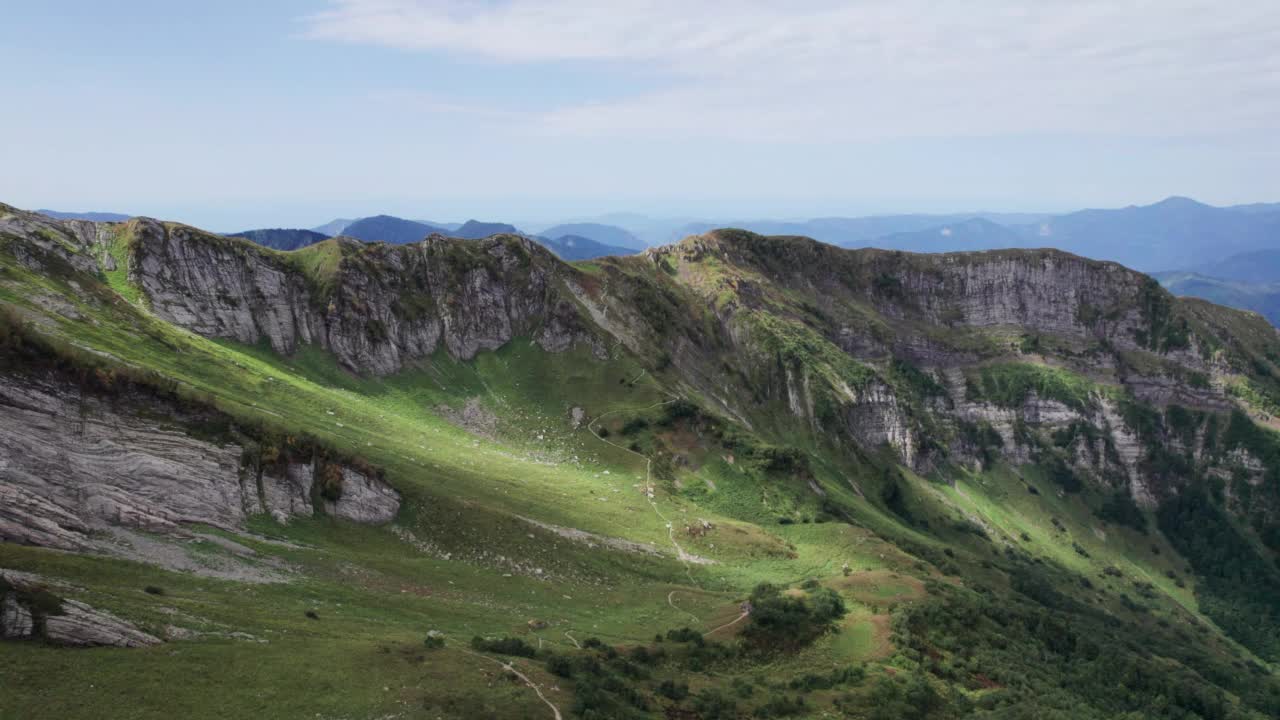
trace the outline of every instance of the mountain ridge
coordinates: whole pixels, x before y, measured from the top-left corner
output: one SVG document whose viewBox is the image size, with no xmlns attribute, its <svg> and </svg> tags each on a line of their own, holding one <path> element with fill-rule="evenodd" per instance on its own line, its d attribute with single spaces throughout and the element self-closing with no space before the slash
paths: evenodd
<svg viewBox="0 0 1280 720">
<path fill-rule="evenodd" d="M 57 222 L 0 205 L 1 439 L 10 459 L 0 490 L 22 500 L 0 508 L 4 537 L 42 527 L 136 534 L 150 522 L 133 499 L 153 491 L 154 542 L 176 544 L 210 517 L 246 517 L 219 530 L 254 560 L 219 559 L 257 583 L 173 572 L 141 554 L 128 561 L 0 543 L 3 566 L 50 576 L 49 593 L 93 601 L 182 652 L 151 671 L 171 678 L 189 671 L 184 654 L 220 653 L 212 678 L 256 657 L 293 669 L 324 655 L 332 668 L 377 661 L 373 707 L 387 682 L 403 683 L 413 702 L 448 713 L 527 716 L 549 710 L 523 682 L 502 691 L 506 709 L 487 710 L 489 655 L 515 654 L 529 683 L 565 682 L 547 702 L 617 717 L 653 716 L 729 703 L 753 716 L 813 683 L 802 705 L 816 711 L 913 713 L 908 686 L 945 718 L 988 710 L 1042 717 L 1059 703 L 1085 719 L 1144 712 L 1165 698 L 1214 718 L 1269 716 L 1280 689 L 1266 664 L 1280 658 L 1274 554 L 1280 539 L 1280 442 L 1266 424 L 1280 406 L 1280 334 L 1256 315 L 1171 296 L 1146 274 L 1049 248 L 920 254 L 718 229 L 636 254 L 570 265 L 522 235 L 466 240 L 435 236 L 397 246 L 335 237 L 289 253 L 145 217 L 122 223 Z M 173 447 L 221 493 L 201 493 L 196 514 L 150 477 L 74 471 L 75 430 L 88 422 L 105 463 L 159 468 Z M 55 675 L 33 643 L 0 643 L 26 708 Z M 160 609 L 201 614 L 270 642 L 211 642 L 191 633 L 224 632 Z M 12 418 L 44 408 L 45 434 L 73 453 L 21 452 L 43 437 Z M 59 478 L 106 501 L 80 503 L 48 482 L 15 484 L 11 477 Z M 42 606 L 4 582 L 4 601 L 36 618 Z M 111 656 L 122 669 L 140 668 L 151 656 L 121 649 Z M 783 606 L 804 620 L 781 631 L 768 623 Z M 364 676 L 354 670 L 329 680 L 344 689 Z M 1127 667 L 1145 684 L 1115 688 Z M 95 680 L 101 670 L 58 656 Z M 316 692 L 348 709 L 346 693 Z M 424 642 L 424 621 L 445 630 Z M 698 686 L 680 696 L 672 676 Z"/>
</svg>

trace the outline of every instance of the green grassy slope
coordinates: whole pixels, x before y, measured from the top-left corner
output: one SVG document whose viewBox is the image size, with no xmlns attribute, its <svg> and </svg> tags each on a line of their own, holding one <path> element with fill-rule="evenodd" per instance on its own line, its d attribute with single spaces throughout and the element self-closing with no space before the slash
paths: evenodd
<svg viewBox="0 0 1280 720">
<path fill-rule="evenodd" d="M 669 710 L 691 717 L 1077 717 L 1262 718 L 1280 712 L 1277 684 L 1265 662 L 1227 637 L 1199 610 L 1195 575 L 1149 517 L 1146 532 L 1099 519 L 1102 491 L 1063 493 L 1040 466 L 945 467 L 925 478 L 897 465 L 891 453 L 862 453 L 813 433 L 767 397 L 747 428 L 686 400 L 699 400 L 648 359 L 620 352 L 604 362 L 581 350 L 549 355 L 522 338 L 463 363 L 442 353 L 384 379 L 354 376 L 316 347 L 282 358 L 267 348 L 205 339 L 153 318 L 123 270 L 124 253 L 100 282 L 56 268 L 33 272 L 0 250 L 0 301 L 38 333 L 94 353 L 95 363 L 154 371 L 195 402 L 212 404 L 249 426 L 305 436 L 379 466 L 406 501 L 392 527 L 366 527 L 324 517 L 281 525 L 256 517 L 247 535 L 204 529 L 255 550 L 255 563 L 283 562 L 289 582 L 250 585 L 180 573 L 136 562 L 0 544 L 0 566 L 54 579 L 58 593 L 101 607 L 160 635 L 171 625 L 201 633 L 148 649 L 67 651 L 32 643 L 0 643 L 0 718 L 323 717 L 552 717 L 660 717 Z M 739 603 L 761 582 L 788 586 L 801 597 L 831 587 L 848 610 L 832 631 L 792 649 L 740 641 Z M 997 365 L 976 378 L 986 393 L 1001 398 L 1031 387 L 1069 399 L 1086 397 L 1093 387 L 1075 375 Z M 855 383 L 867 369 L 793 325 L 774 326 L 772 352 L 792 352 L 833 379 Z M 286 258 L 331 278 L 337 245 L 324 242 Z M 646 544 L 656 555 L 565 539 L 547 525 Z M 472 636 L 519 638 L 537 653 L 530 658 L 469 647 Z M 448 419 L 472 401 L 494 417 L 482 436 Z M 665 633 L 686 626 L 709 637 L 686 643 Z M 73 307 L 78 320 L 46 311 L 50 297 Z M 877 370 L 904 387 L 912 382 L 905 369 Z M 197 551 L 222 557 L 223 546 L 197 538 Z M 501 666 L 507 662 L 532 680 L 547 700 Z M 443 649 L 423 643 L 431 629 L 447 636 Z M 573 426 L 573 407 L 591 421 Z"/>
</svg>

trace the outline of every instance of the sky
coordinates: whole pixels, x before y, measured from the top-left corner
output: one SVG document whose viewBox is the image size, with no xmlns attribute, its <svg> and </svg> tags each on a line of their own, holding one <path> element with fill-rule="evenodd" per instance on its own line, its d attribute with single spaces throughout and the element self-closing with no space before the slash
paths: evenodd
<svg viewBox="0 0 1280 720">
<path fill-rule="evenodd" d="M 333 218 L 386 213 L 445 222 L 475 218 L 532 223 L 626 211 L 669 216 L 756 218 L 977 210 L 1050 211 L 1141 204 L 1180 194 L 1218 205 L 1280 200 L 1280 15 L 1273 0 L 1021 0 L 792 0 L 785 2 L 698 0 L 223 0 L 213 4 L 149 0 L 0 0 L 0 203 L 28 208 L 112 211 L 175 219 L 216 230 L 317 225 Z"/>
</svg>

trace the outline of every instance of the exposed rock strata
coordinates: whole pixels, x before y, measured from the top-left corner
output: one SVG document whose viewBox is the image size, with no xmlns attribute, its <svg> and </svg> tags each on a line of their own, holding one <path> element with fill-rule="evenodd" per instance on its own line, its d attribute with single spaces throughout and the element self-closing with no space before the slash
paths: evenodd
<svg viewBox="0 0 1280 720">
<path fill-rule="evenodd" d="M 266 511 L 282 523 L 291 517 L 311 515 L 318 505 L 328 514 L 361 522 L 388 522 L 399 509 L 399 495 L 382 481 L 344 467 L 341 496 L 336 502 L 317 502 L 313 490 L 311 464 L 290 464 L 279 475 L 264 471 L 260 480 L 241 463 L 243 448 L 235 444 L 219 445 L 192 437 L 180 429 L 184 418 L 176 409 L 159 404 L 144 417 L 62 383 L 25 376 L 0 376 L 0 540 L 72 550 L 88 550 L 96 544 L 90 533 L 96 526 L 117 525 L 153 531 L 173 531 L 186 524 L 205 524 L 232 530 L 241 529 L 248 514 Z M 173 412 L 173 424 L 157 421 L 157 412 Z"/>
<path fill-rule="evenodd" d="M 111 614 L 74 600 L 62 600 L 62 614 L 49 616 L 44 619 L 43 639 L 55 644 L 78 647 L 101 646 L 126 647 L 143 647 L 161 643 L 160 639 L 139 630 L 131 624 Z"/>
<path fill-rule="evenodd" d="M 496 350 L 518 335 L 528 335 L 547 351 L 560 352 L 582 341 L 601 354 L 603 347 L 579 318 L 575 305 L 559 293 L 559 274 L 566 271 L 544 248 L 524 238 L 509 236 L 462 242 L 434 236 L 419 243 L 401 246 L 367 245 L 340 238 L 332 251 L 345 257 L 326 286 L 283 257 L 241 242 L 212 240 L 198 231 L 142 219 L 130 223 L 137 261 L 130 269 L 130 278 L 143 289 L 155 315 L 200 334 L 253 344 L 265 338 L 277 352 L 288 354 L 307 344 L 329 349 L 348 369 L 386 375 L 443 347 L 452 356 L 466 360 L 483 350 Z"/>
<path fill-rule="evenodd" d="M 11 640 L 40 639 L 53 644 L 74 647 L 106 646 L 117 647 L 143 647 L 160 643 L 159 639 L 108 612 L 94 608 L 82 602 L 57 597 L 37 578 L 28 574 L 0 571 L 0 638 Z"/>
</svg>

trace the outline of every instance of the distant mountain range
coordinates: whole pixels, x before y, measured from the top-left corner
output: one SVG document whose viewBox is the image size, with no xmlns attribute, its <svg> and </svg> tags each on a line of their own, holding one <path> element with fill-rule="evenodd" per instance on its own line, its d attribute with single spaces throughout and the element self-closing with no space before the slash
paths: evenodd
<svg viewBox="0 0 1280 720">
<path fill-rule="evenodd" d="M 1274 325 L 1280 326 L 1280 282 L 1238 282 L 1189 272 L 1173 271 L 1152 274 L 1168 290 L 1175 295 L 1201 298 L 1220 305 L 1258 312 Z"/>
<path fill-rule="evenodd" d="M 533 234 L 523 233 L 514 224 L 473 220 L 459 224 L 412 220 L 386 215 L 352 219 L 339 218 L 308 231 L 252 231 L 260 242 L 283 249 L 305 246 L 320 237 L 341 234 L 363 240 L 401 244 L 418 241 L 433 233 L 475 239 L 499 233 L 527 234 L 571 259 L 632 252 L 722 227 L 736 227 L 768 235 L 799 235 L 846 247 L 878 247 L 920 252 L 1050 247 L 1097 259 L 1110 260 L 1146 272 L 1175 270 L 1238 283 L 1280 283 L 1280 250 L 1270 259 L 1264 252 L 1280 248 L 1280 203 L 1260 203 L 1217 208 L 1185 197 L 1171 197 L 1154 204 L 1113 209 L 1090 209 L 1062 214 L 981 212 L 945 214 L 908 214 L 859 217 L 829 217 L 795 220 L 763 219 L 758 220 L 658 218 L 638 214 L 618 213 L 553 225 Z M 112 213 L 71 213 L 43 210 L 50 217 L 119 220 L 128 216 Z"/>
<path fill-rule="evenodd" d="M 886 235 L 871 242 L 877 247 L 914 252 L 940 252 L 985 250 L 1018 247 L 1023 245 L 1023 238 L 1016 230 L 983 218 L 972 218 L 962 221 L 912 232 L 900 232 Z"/>
<path fill-rule="evenodd" d="M 1233 255 L 1219 261 L 1198 267 L 1200 274 L 1236 282 L 1251 283 L 1280 283 L 1280 247 Z M 1280 237 L 1275 244 L 1280 246 Z"/>
<path fill-rule="evenodd" d="M 451 231 L 446 230 L 443 234 L 466 239 L 479 239 L 498 234 L 523 234 L 514 226 L 509 224 L 493 222 L 483 222 L 475 220 L 468 220 L 455 230 Z"/>
<path fill-rule="evenodd" d="M 975 219 L 980 219 L 1006 226 L 1015 226 L 1038 222 L 1048 217 L 1044 214 L 1010 213 L 965 213 L 961 214 L 912 214 L 857 217 L 829 217 L 798 221 L 762 220 L 718 221 L 699 221 L 685 224 L 674 230 L 673 236 L 665 239 L 663 243 L 676 241 L 688 235 L 700 234 L 719 227 L 735 227 L 766 235 L 803 236 L 845 247 L 881 246 L 881 241 L 884 237 L 905 233 L 940 231 L 947 226 Z"/>
<path fill-rule="evenodd" d="M 588 239 L 602 245 L 620 248 L 627 248 L 633 251 L 643 250 L 647 247 L 646 243 L 630 231 L 622 227 L 600 223 L 568 223 L 556 225 L 545 229 L 537 234 L 543 237 L 554 238 L 572 237 Z"/>
<path fill-rule="evenodd" d="M 316 231 L 300 229 L 258 229 L 231 234 L 230 236 L 248 239 L 260 245 L 283 251 L 297 250 L 327 239 L 331 236 Z"/>
<path fill-rule="evenodd" d="M 1275 325 L 1280 326 L 1280 249 L 1266 249 L 1237 254 L 1187 270 L 1152 273 L 1174 295 L 1198 297 L 1220 304 L 1260 313 Z"/>
<path fill-rule="evenodd" d="M 1197 268 L 1233 254 L 1280 246 L 1280 211 L 1248 206 L 1243 209 L 1213 207 L 1184 197 L 1172 197 L 1152 205 L 1106 210 L 1086 210 L 1054 217 L 1033 225 L 1016 228 L 1029 240 L 1042 247 L 1054 247 L 1092 258 L 1116 261 L 1129 267 L 1145 271 Z"/>
<path fill-rule="evenodd" d="M 420 241 L 431 234 L 449 234 L 448 229 L 387 215 L 378 215 L 353 221 L 340 233 L 345 236 L 368 242 L 386 242 L 392 244 L 406 244 Z"/>
<path fill-rule="evenodd" d="M 318 227 L 328 229 L 336 229 L 339 234 L 368 242 L 387 242 L 393 244 L 405 244 L 417 242 L 432 234 L 467 239 L 480 239 L 499 234 L 525 234 L 513 225 L 506 223 L 469 220 L 464 223 L 434 224 L 384 215 L 353 220 L 339 219 Z M 625 255 L 635 253 L 638 248 L 611 245 L 580 235 L 562 234 L 551 237 L 529 236 L 566 261 L 582 260 L 611 255 Z M 327 239 L 331 235 L 315 230 L 291 229 L 264 229 L 246 231 L 232 234 L 278 250 L 295 250 Z M 605 229 L 605 236 L 615 236 Z"/>
<path fill-rule="evenodd" d="M 847 218 L 834 217 L 795 221 L 764 220 L 688 222 L 672 229 L 663 243 L 718 227 L 737 227 L 766 235 L 800 235 L 846 247 L 878 247 L 926 252 L 1024 247 L 1052 247 L 1096 259 L 1111 260 L 1142 271 L 1197 268 L 1236 253 L 1280 247 L 1280 204 L 1259 204 L 1217 208 L 1184 197 L 1172 197 L 1152 205 L 1110 209 L 1091 209 L 1057 215 L 1028 213 L 967 213 L 948 215 L 911 214 Z"/>
<path fill-rule="evenodd" d="M 133 215 L 105 212 L 65 212 L 47 209 L 39 209 L 34 212 L 59 220 L 83 220 L 97 222 L 119 222 L 130 219 Z"/>
<path fill-rule="evenodd" d="M 338 218 L 317 227 L 311 228 L 312 231 L 325 235 L 327 237 L 331 237 L 343 234 L 347 227 L 353 223 L 356 219 L 350 219 Z"/>
<path fill-rule="evenodd" d="M 636 253 L 635 249 L 625 247 L 606 245 L 586 237 L 571 235 L 566 235 L 555 238 L 536 237 L 532 238 L 549 249 L 562 259 L 568 261 L 593 259 L 605 256 L 630 255 Z"/>
</svg>

